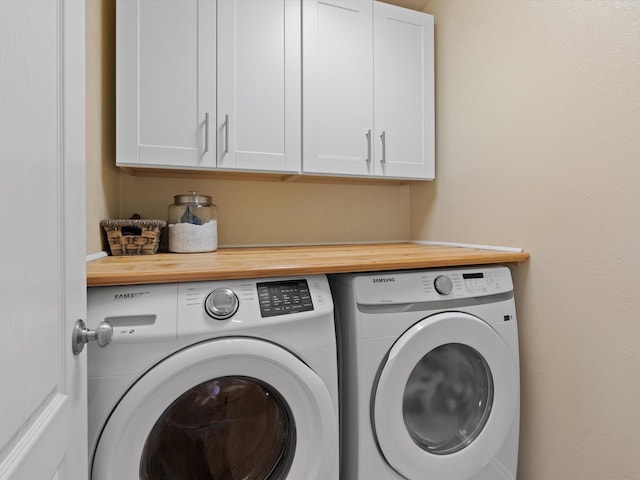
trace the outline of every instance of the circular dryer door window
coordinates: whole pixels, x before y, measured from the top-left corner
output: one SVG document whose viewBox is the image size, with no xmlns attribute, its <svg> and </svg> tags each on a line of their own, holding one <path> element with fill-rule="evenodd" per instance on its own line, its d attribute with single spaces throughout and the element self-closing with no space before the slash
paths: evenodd
<svg viewBox="0 0 640 480">
<path fill-rule="evenodd" d="M 224 478 L 253 479 L 282 478 L 290 466 L 295 443 L 295 429 L 289 408 L 276 390 L 256 379 L 245 377 L 221 377 L 204 382 L 190 389 L 173 402 L 162 414 L 153 427 L 145 443 L 140 465 L 140 478 L 147 479 L 182 478 L 196 478 L 202 480 L 214 480 Z"/>
<path fill-rule="evenodd" d="M 466 345 L 454 343 L 439 346 L 424 355 L 413 369 L 405 386 L 403 397 L 403 416 L 405 425 L 411 437 L 418 446 L 433 454 L 444 455 L 457 452 L 475 440 L 487 422 L 493 403 L 494 386 L 491 372 L 484 358 L 474 349 Z"/>
<path fill-rule="evenodd" d="M 373 426 L 378 444 L 388 464 L 409 480 L 421 480 L 428 477 L 465 480 L 481 470 L 490 462 L 504 442 L 514 422 L 519 398 L 519 383 L 516 362 L 505 342 L 491 326 L 475 316 L 458 312 L 446 312 L 433 315 L 418 322 L 401 335 L 391 348 L 381 369 L 373 397 Z"/>
<path fill-rule="evenodd" d="M 262 340 L 238 337 L 217 339 L 200 343 L 179 351 L 154 366 L 134 383 L 114 409 L 100 435 L 92 464 L 92 480 L 134 479 L 157 480 L 175 478 L 211 480 L 226 479 L 260 480 L 283 479 L 327 480 L 337 459 L 338 415 L 328 389 L 321 378 L 295 355 L 276 345 Z"/>
</svg>

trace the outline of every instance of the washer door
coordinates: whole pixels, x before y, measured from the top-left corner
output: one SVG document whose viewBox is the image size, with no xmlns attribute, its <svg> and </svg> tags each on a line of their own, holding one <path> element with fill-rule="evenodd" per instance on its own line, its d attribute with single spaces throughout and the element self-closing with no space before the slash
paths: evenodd
<svg viewBox="0 0 640 480">
<path fill-rule="evenodd" d="M 220 478 L 257 479 L 300 479 L 327 480 L 332 465 L 337 461 L 338 422 L 332 399 L 322 379 L 299 359 L 284 349 L 265 341 L 246 338 L 224 338 L 197 344 L 180 351 L 157 364 L 137 381 L 120 401 L 109 418 L 97 445 L 92 470 L 92 480 L 192 478 L 216 480 Z"/>
<path fill-rule="evenodd" d="M 490 462 L 502 445 L 513 423 L 519 395 L 519 377 L 511 353 L 498 333 L 486 323 L 474 316 L 456 312 L 445 312 L 423 319 L 404 333 L 391 348 L 374 390 L 373 417 L 376 439 L 387 462 L 398 472 L 409 480 L 421 480 L 425 478 L 446 478 L 450 480 L 464 480 L 480 470 Z"/>
</svg>

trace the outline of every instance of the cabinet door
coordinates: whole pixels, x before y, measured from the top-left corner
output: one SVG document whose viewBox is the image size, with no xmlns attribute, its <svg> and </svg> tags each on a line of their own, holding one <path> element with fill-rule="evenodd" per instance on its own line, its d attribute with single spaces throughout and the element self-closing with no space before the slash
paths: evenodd
<svg viewBox="0 0 640 480">
<path fill-rule="evenodd" d="M 215 120 L 215 26 L 216 2 L 209 0 L 118 0 L 117 4 L 116 27 L 117 71 L 116 76 L 117 106 L 117 165 L 131 166 L 208 167 L 215 166 L 215 140 L 211 134 Z"/>
<path fill-rule="evenodd" d="M 433 16 L 375 1 L 374 12 L 374 57 L 375 73 L 374 77 L 375 147 L 374 171 L 376 175 L 395 177 L 433 179 L 435 174 L 434 163 L 434 70 L 433 47 Z"/>
<path fill-rule="evenodd" d="M 301 157 L 301 43 L 300 0 L 219 0 L 218 5 L 218 48 L 217 147 L 218 167 L 233 169 L 267 170 L 299 172 Z"/>
<path fill-rule="evenodd" d="M 373 144 L 373 55 L 372 46 L 373 8 L 371 0 L 303 0 L 303 171 L 307 173 L 369 175 Z"/>
</svg>

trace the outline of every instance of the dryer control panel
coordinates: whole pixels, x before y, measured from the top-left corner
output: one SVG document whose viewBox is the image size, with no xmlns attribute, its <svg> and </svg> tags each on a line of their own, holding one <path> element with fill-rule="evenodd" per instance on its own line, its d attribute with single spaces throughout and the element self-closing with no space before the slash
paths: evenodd
<svg viewBox="0 0 640 480">
<path fill-rule="evenodd" d="M 357 275 L 354 279 L 354 287 L 357 303 L 363 305 L 374 305 L 416 303 L 480 297 L 497 295 L 512 292 L 513 286 L 510 271 L 505 267 L 488 267 L 484 268 L 475 268 L 394 272 L 381 272 L 377 274 Z"/>
</svg>

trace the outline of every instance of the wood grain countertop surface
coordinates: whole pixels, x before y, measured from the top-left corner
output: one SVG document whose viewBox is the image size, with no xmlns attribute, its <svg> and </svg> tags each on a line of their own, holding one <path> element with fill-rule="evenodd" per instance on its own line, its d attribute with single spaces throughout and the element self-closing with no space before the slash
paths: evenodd
<svg viewBox="0 0 640 480">
<path fill-rule="evenodd" d="M 185 254 L 159 253 L 152 255 L 126 256 L 110 256 L 87 263 L 87 283 L 88 287 L 116 285 L 163 283 L 246 278 L 256 278 L 353 272 L 401 270 L 422 268 L 462 266 L 522 262 L 529 259 L 528 252 L 412 243 L 379 243 L 371 244 L 221 248 L 214 252 Z"/>
</svg>

